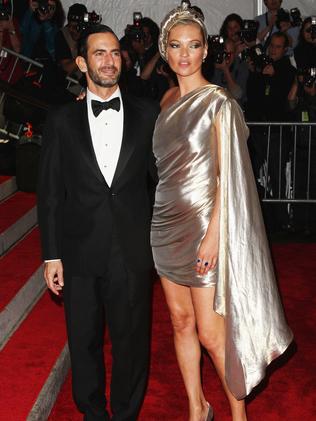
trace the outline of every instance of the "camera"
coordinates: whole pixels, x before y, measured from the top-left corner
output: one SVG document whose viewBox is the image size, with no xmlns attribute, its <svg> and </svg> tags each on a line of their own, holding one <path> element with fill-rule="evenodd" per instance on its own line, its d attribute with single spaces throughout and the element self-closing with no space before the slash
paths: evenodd
<svg viewBox="0 0 316 421">
<path fill-rule="evenodd" d="M 308 68 L 298 71 L 298 75 L 302 76 L 302 82 L 305 87 L 312 87 L 316 82 L 316 67 L 310 67 L 312 68 Z"/>
<path fill-rule="evenodd" d="M 282 8 L 280 8 L 277 13 L 277 17 L 276 24 L 277 28 L 280 29 L 281 22 L 288 22 L 290 23 L 292 27 L 300 26 L 302 22 L 301 13 L 299 9 L 297 8 L 293 8 L 288 11 Z"/>
<path fill-rule="evenodd" d="M 78 32 L 82 32 L 93 25 L 99 24 L 102 20 L 102 16 L 97 14 L 95 11 L 91 11 L 93 12 L 86 13 L 82 16 L 71 16 L 71 20 L 78 22 L 77 26 L 77 30 Z"/>
<path fill-rule="evenodd" d="M 230 57 L 230 53 L 225 52 L 225 46 L 224 39 L 222 36 L 218 35 L 213 35 L 209 37 L 209 45 L 211 54 L 214 60 L 214 63 L 218 64 L 222 64 L 226 59 Z"/>
<path fill-rule="evenodd" d="M 311 35 L 312 40 L 315 40 L 316 38 L 316 16 L 312 16 L 311 19 L 311 25 L 310 29 Z"/>
<path fill-rule="evenodd" d="M 243 23 L 241 31 L 237 33 L 239 37 L 242 42 L 252 42 L 256 40 L 259 26 L 259 22 L 258 22 L 254 20 L 243 20 Z"/>
<path fill-rule="evenodd" d="M 297 8 L 293 8 L 291 9 L 290 10 L 290 14 L 293 28 L 301 25 L 302 21 L 301 13 L 299 9 Z"/>
<path fill-rule="evenodd" d="M 11 5 L 10 0 L 0 0 L 0 20 L 9 20 L 9 18 L 11 14 Z"/>
<path fill-rule="evenodd" d="M 141 27 L 142 13 L 140 12 L 134 12 L 133 15 L 133 24 L 131 25 L 127 25 L 125 32 L 126 37 L 131 40 L 139 41 L 143 39 L 144 39 L 144 34 Z"/>
<path fill-rule="evenodd" d="M 266 54 L 265 53 L 262 44 L 258 44 L 254 46 L 246 49 L 242 52 L 242 59 L 246 61 L 246 60 L 250 60 L 254 65 L 255 69 L 256 72 L 261 73 L 266 66 L 273 63 L 273 60 Z"/>
</svg>

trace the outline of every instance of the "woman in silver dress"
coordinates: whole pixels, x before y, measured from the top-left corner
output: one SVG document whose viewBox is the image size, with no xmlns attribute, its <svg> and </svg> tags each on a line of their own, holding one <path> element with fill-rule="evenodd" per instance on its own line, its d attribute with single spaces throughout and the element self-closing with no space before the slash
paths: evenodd
<svg viewBox="0 0 316 421">
<path fill-rule="evenodd" d="M 213 410 L 204 397 L 200 376 L 201 343 L 211 357 L 229 400 L 233 421 L 247 421 L 244 399 L 263 378 L 266 366 L 286 349 L 292 340 L 292 333 L 286 324 L 278 293 L 247 148 L 248 130 L 239 106 L 223 89 L 209 83 L 202 77 L 201 66 L 207 54 L 207 33 L 202 17 L 185 2 L 179 7 L 172 10 L 162 22 L 159 43 L 160 53 L 177 75 L 179 86 L 168 90 L 161 102 L 162 111 L 157 121 L 154 137 L 154 153 L 156 157 L 159 179 L 156 193 L 151 236 L 155 265 L 160 276 L 172 320 L 176 353 L 189 401 L 189 421 L 210 421 L 213 417 Z"/>
</svg>

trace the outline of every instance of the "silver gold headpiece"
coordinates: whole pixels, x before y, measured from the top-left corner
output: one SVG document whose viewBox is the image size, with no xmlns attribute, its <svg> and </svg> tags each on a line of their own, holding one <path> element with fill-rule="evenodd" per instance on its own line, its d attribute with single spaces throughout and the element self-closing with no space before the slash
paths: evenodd
<svg viewBox="0 0 316 421">
<path fill-rule="evenodd" d="M 205 25 L 203 16 L 194 9 L 190 7 L 190 2 L 183 1 L 180 6 L 170 11 L 167 15 L 162 22 L 160 26 L 160 33 L 158 43 L 160 53 L 163 59 L 167 62 L 167 49 L 169 32 L 174 26 L 183 22 L 193 22 L 198 24 L 201 28 L 203 35 L 205 44 L 207 41 L 207 30 Z"/>
</svg>

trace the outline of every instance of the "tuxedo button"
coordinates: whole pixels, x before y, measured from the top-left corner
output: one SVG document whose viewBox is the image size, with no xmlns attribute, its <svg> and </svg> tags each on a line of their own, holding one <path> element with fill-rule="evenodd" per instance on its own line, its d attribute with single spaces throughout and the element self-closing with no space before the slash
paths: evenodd
<svg viewBox="0 0 316 421">
<path fill-rule="evenodd" d="M 112 196 L 116 196 L 116 193 L 112 192 Z"/>
</svg>

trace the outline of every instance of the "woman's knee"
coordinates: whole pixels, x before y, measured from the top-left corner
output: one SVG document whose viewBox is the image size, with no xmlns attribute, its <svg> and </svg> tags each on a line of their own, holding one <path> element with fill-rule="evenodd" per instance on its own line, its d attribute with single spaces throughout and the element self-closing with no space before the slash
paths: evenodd
<svg viewBox="0 0 316 421">
<path fill-rule="evenodd" d="M 217 355 L 222 353 L 224 349 L 224 338 L 222 334 L 218 332 L 203 331 L 199 331 L 198 334 L 199 340 L 201 344 L 206 350 L 209 354 L 213 355 Z"/>
<path fill-rule="evenodd" d="M 171 310 L 170 314 L 173 327 L 175 333 L 184 334 L 192 332 L 196 330 L 196 323 L 194 313 L 185 309 L 177 308 Z"/>
</svg>

